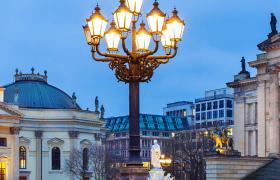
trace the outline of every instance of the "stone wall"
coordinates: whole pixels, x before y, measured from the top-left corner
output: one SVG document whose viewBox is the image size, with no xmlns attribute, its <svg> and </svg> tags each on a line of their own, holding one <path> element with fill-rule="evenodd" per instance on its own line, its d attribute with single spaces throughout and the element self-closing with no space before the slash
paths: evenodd
<svg viewBox="0 0 280 180">
<path fill-rule="evenodd" d="M 216 156 L 212 156 L 210 157 L 206 157 L 206 174 L 207 172 L 206 179 L 209 180 L 237 180 L 241 179 L 251 172 L 253 172 L 271 161 L 272 160 L 268 158 L 246 157 L 226 157 Z"/>
</svg>

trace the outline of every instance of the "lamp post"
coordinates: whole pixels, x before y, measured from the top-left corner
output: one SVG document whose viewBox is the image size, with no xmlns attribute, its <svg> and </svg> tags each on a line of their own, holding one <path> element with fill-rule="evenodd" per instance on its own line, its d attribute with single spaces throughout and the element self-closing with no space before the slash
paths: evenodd
<svg viewBox="0 0 280 180">
<path fill-rule="evenodd" d="M 114 12 L 110 28 L 106 31 L 108 20 L 101 14 L 101 10 L 97 4 L 95 10 L 87 20 L 87 24 L 83 27 L 87 42 L 92 47 L 92 56 L 95 61 L 108 62 L 110 69 L 115 70 L 115 75 L 118 80 L 129 84 L 129 116 L 130 120 L 129 127 L 129 161 L 126 166 L 142 166 L 142 162 L 140 156 L 140 139 L 139 116 L 139 82 L 149 82 L 156 68 L 161 64 L 165 64 L 169 62 L 169 59 L 174 58 L 177 52 L 177 43 L 182 39 L 185 23 L 178 17 L 178 13 L 176 9 L 174 9 L 170 18 L 166 18 L 166 15 L 159 8 L 159 4 L 156 0 L 153 4 L 153 8 L 147 15 L 147 19 L 149 27 L 149 32 L 147 29 L 144 22 L 141 22 L 139 30 L 137 31 L 136 27 L 141 11 L 143 0 L 120 0 L 120 5 Z M 105 37 L 107 52 L 102 52 L 100 49 L 100 42 L 103 37 Z M 159 49 L 159 44 L 161 40 L 163 51 L 163 55 L 155 55 Z M 128 49 L 126 44 L 129 38 L 127 37 L 131 33 L 131 50 Z M 153 50 L 149 49 L 151 39 L 155 43 Z M 119 54 L 119 46 L 120 40 L 122 45 L 122 52 Z"/>
</svg>

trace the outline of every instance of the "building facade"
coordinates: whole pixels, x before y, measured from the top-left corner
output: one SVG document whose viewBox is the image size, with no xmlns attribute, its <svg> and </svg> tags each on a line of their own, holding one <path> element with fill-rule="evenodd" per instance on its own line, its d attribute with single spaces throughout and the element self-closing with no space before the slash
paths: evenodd
<svg viewBox="0 0 280 180">
<path fill-rule="evenodd" d="M 169 116 L 178 117 L 186 118 L 189 124 L 191 125 L 193 123 L 194 115 L 194 104 L 193 102 L 185 101 L 179 101 L 181 102 L 176 102 L 167 104 L 167 106 L 163 109 L 163 113 L 165 116 Z"/>
<path fill-rule="evenodd" d="M 86 110 L 82 110 L 76 102 L 75 94 L 72 98 L 64 92 L 57 88 L 48 84 L 46 71 L 44 75 L 35 74 L 33 69 L 31 74 L 23 74 L 16 71 L 15 82 L 0 88 L 0 180 L 38 180 L 47 179 L 72 180 L 75 178 L 67 175 L 64 170 L 65 160 L 68 159 L 72 149 L 76 148 L 85 149 L 94 143 L 101 144 L 101 137 L 105 135 L 104 121 L 100 119 L 98 113 Z"/>
<path fill-rule="evenodd" d="M 234 81 L 229 83 L 228 86 L 234 88 L 235 102 L 235 123 L 234 134 L 235 148 L 245 155 L 264 157 L 271 155 L 280 154 L 279 107 L 279 88 L 280 54 L 280 34 L 276 32 L 269 34 L 268 39 L 258 45 L 259 50 L 265 52 L 257 55 L 257 60 L 249 62 L 250 67 L 255 68 L 257 72 L 256 76 L 250 78 L 250 74 L 245 70 L 245 60 L 242 58 L 242 71 L 234 77 Z"/>
<path fill-rule="evenodd" d="M 224 126 L 228 126 L 233 125 L 233 123 L 234 117 L 233 119 L 234 110 L 233 106 L 234 100 L 232 90 L 228 88 L 221 88 L 223 89 L 218 89 L 207 91 L 205 93 L 205 97 L 201 98 L 195 99 L 195 125 L 196 129 L 205 128 L 217 127 Z"/>
<path fill-rule="evenodd" d="M 164 153 L 164 147 L 168 147 L 171 139 L 175 132 L 188 128 L 189 125 L 187 123 L 186 118 L 168 116 L 156 115 L 144 114 L 140 114 L 140 137 L 141 157 L 146 165 L 149 166 L 151 157 L 150 150 L 154 140 L 157 140 L 162 149 Z M 106 128 L 108 128 L 106 143 L 107 146 L 110 151 L 109 153 L 120 159 L 124 161 L 128 159 L 129 137 L 129 116 L 122 116 L 120 117 L 106 118 Z"/>
</svg>

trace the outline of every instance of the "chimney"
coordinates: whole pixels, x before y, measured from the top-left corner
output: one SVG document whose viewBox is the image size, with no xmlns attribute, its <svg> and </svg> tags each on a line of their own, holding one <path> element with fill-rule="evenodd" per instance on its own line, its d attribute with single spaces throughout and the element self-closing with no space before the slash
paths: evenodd
<svg viewBox="0 0 280 180">
<path fill-rule="evenodd" d="M 4 102 L 4 96 L 5 88 L 1 87 L 0 88 L 0 102 Z"/>
</svg>

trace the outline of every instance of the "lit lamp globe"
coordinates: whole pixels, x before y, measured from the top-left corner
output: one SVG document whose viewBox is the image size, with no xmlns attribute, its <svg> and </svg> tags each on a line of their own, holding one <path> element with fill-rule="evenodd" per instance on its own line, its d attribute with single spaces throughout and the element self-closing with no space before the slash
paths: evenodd
<svg viewBox="0 0 280 180">
<path fill-rule="evenodd" d="M 177 42 L 182 40 L 183 33 L 185 25 L 185 22 L 179 18 L 178 13 L 178 12 L 175 8 L 172 13 L 173 13 L 172 17 L 167 20 L 166 23 L 167 30 L 169 34 L 170 39 Z"/>
<path fill-rule="evenodd" d="M 143 1 L 144 0 L 126 0 L 126 5 L 131 11 L 136 16 L 140 15 L 142 5 Z"/>
<path fill-rule="evenodd" d="M 105 32 L 105 38 L 108 52 L 109 51 L 118 51 L 118 46 L 120 41 L 121 35 L 119 31 L 117 30 L 116 25 L 114 21 L 112 21 L 111 24 L 111 26 L 109 30 Z"/>
<path fill-rule="evenodd" d="M 95 9 L 95 11 L 87 20 L 87 24 L 89 28 L 92 38 L 96 38 L 99 39 L 103 37 L 105 32 L 108 21 L 105 17 L 101 14 L 99 6 L 97 5 Z"/>
<path fill-rule="evenodd" d="M 173 48 L 175 47 L 175 45 L 174 41 L 171 40 L 170 37 L 169 33 L 166 27 L 166 24 L 163 28 L 161 36 L 161 42 L 164 49 Z"/>
<path fill-rule="evenodd" d="M 142 52 L 148 51 L 149 50 L 149 46 L 151 38 L 151 34 L 147 31 L 145 27 L 145 23 L 143 21 L 140 25 L 140 27 L 136 35 L 136 39 L 137 51 Z"/>
<path fill-rule="evenodd" d="M 162 32 L 163 24 L 164 26 L 165 17 L 166 15 L 158 8 L 159 4 L 156 0 L 153 4 L 154 7 L 153 8 L 147 15 L 147 20 L 150 28 L 150 32 L 153 34 L 160 34 Z"/>
<path fill-rule="evenodd" d="M 114 19 L 116 23 L 116 25 L 119 31 L 124 32 L 125 32 L 129 31 L 131 22 L 132 20 L 133 14 L 131 10 L 125 5 L 125 0 L 120 0 L 120 5 L 117 10 L 113 13 Z"/>
</svg>

